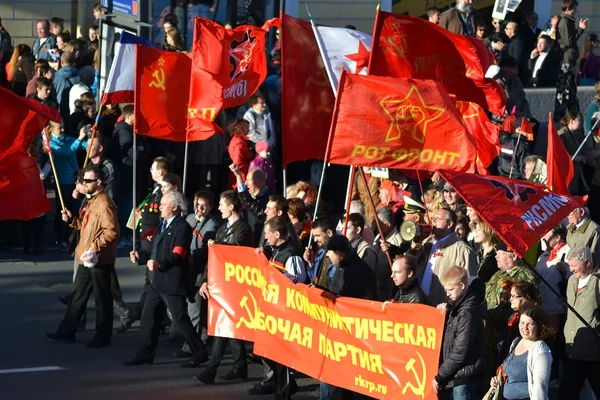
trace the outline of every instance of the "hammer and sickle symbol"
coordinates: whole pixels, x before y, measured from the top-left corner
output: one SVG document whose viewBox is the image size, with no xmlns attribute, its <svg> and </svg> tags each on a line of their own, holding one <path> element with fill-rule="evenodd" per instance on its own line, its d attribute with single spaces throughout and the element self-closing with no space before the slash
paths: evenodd
<svg viewBox="0 0 600 400">
<path fill-rule="evenodd" d="M 149 87 L 155 87 L 160 89 L 164 91 L 166 90 L 165 85 L 165 75 L 164 71 L 161 67 L 160 69 L 160 73 L 159 70 L 155 70 L 152 75 L 154 79 L 149 85 Z"/>
<path fill-rule="evenodd" d="M 251 310 L 248 305 L 248 296 L 243 297 L 239 304 L 242 309 L 245 309 L 248 317 L 248 319 L 242 316 L 236 324 L 236 328 L 238 328 L 243 324 L 250 329 L 261 329 L 261 322 L 262 322 L 260 317 L 261 311 L 259 310 L 257 302 L 253 294 L 249 290 L 248 293 L 252 301 L 254 308 L 254 314 Z"/>
<path fill-rule="evenodd" d="M 420 360 L 421 364 L 422 374 L 421 379 L 415 368 L 416 360 L 413 358 L 409 359 L 405 367 L 407 372 L 412 371 L 414 377 L 416 382 L 416 386 L 409 381 L 407 382 L 402 391 L 403 396 L 407 391 L 410 388 L 413 393 L 414 394 L 424 399 L 424 395 L 426 375 L 426 368 L 424 360 L 417 350 L 416 353 Z"/>
</svg>

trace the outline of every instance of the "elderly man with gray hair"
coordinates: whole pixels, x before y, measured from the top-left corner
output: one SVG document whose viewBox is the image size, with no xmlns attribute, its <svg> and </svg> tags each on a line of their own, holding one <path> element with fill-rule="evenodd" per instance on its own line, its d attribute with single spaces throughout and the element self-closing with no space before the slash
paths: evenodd
<svg viewBox="0 0 600 400">
<path fill-rule="evenodd" d="M 586 326 L 572 311 L 568 310 L 564 331 L 566 343 L 566 353 L 565 366 L 560 386 L 560 399 L 578 399 L 583 381 L 587 379 L 596 397 L 600 399 L 600 380 L 597 375 L 600 368 L 600 317 L 599 313 L 600 293 L 600 275 L 592 260 L 592 253 L 588 247 L 578 247 L 570 250 L 566 258 L 569 268 L 573 274 L 569 279 L 567 286 L 567 301 L 591 327 Z"/>
<path fill-rule="evenodd" d="M 186 209 L 186 201 L 181 193 L 174 191 L 170 191 L 162 195 L 159 208 L 162 224 L 153 237 L 151 251 L 131 251 L 130 256 L 131 261 L 147 267 L 149 271 L 150 287 L 146 296 L 141 318 L 141 336 L 140 345 L 136 355 L 131 359 L 123 363 L 127 366 L 135 366 L 143 364 L 152 364 L 154 360 L 160 332 L 160 327 L 164 313 L 168 309 L 171 314 L 173 323 L 183 335 L 192 352 L 192 359 L 183 367 L 197 367 L 208 360 L 207 350 L 193 326 L 187 313 L 187 307 L 186 298 L 193 296 L 192 289 L 193 285 L 188 264 L 191 240 L 193 235 L 192 228 L 181 215 Z"/>
<path fill-rule="evenodd" d="M 597 250 L 600 245 L 600 229 L 597 223 L 590 218 L 590 210 L 586 207 L 580 207 L 574 209 L 567 217 L 568 221 L 566 242 L 572 249 L 578 247 L 587 247 L 591 252 L 595 266 L 600 264 L 600 251 Z"/>
</svg>

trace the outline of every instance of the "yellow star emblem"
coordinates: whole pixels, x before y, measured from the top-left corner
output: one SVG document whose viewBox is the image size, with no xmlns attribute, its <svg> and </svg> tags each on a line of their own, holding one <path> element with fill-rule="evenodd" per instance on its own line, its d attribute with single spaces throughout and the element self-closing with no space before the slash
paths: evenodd
<svg viewBox="0 0 600 400">
<path fill-rule="evenodd" d="M 475 105 L 472 102 L 458 101 L 456 103 L 456 108 L 461 114 L 463 119 L 467 119 L 474 118 L 479 116 L 479 111 Z"/>
<path fill-rule="evenodd" d="M 158 63 L 159 67 L 163 67 L 165 62 L 164 58 L 162 57 L 160 57 L 158 61 Z"/>
<path fill-rule="evenodd" d="M 385 141 L 388 142 L 400 139 L 403 133 L 410 132 L 413 138 L 423 144 L 425 140 L 428 124 L 436 120 L 445 112 L 444 108 L 427 105 L 424 100 L 417 87 L 413 84 L 407 95 L 403 98 L 399 100 L 382 100 L 378 102 L 390 119 L 390 125 L 386 135 Z M 396 132 L 393 131 L 395 126 Z"/>
</svg>

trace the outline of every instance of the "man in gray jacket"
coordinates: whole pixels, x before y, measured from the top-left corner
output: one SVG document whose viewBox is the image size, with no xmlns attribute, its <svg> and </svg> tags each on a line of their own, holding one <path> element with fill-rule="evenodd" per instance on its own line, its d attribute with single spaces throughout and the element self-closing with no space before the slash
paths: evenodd
<svg viewBox="0 0 600 400">
<path fill-rule="evenodd" d="M 190 260 L 193 264 L 193 273 L 195 277 L 194 303 L 188 301 L 188 313 L 192 323 L 201 336 L 207 320 L 207 301 L 202 298 L 199 294 L 199 289 L 201 285 L 201 277 L 204 271 L 207 267 L 208 255 L 208 240 L 214 240 L 219 226 L 218 222 L 211 213 L 214 203 L 214 198 L 211 192 L 205 191 L 198 191 L 194 196 L 194 203 L 193 201 L 194 213 L 189 214 L 186 219 L 193 230 L 193 235 L 190 248 L 191 256 Z M 191 350 L 186 342 L 180 351 L 175 354 L 177 356 L 186 357 L 190 356 Z"/>
</svg>

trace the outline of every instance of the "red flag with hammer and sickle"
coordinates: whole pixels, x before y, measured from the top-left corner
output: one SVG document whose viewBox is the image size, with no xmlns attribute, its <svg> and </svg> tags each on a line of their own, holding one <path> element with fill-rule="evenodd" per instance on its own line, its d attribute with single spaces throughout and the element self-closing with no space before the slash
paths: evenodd
<svg viewBox="0 0 600 400">
<path fill-rule="evenodd" d="M 216 80 L 223 88 L 224 107 L 229 108 L 244 104 L 252 94 L 256 92 L 266 77 L 267 71 L 267 62 L 265 50 L 265 37 L 271 27 L 280 25 L 280 18 L 274 18 L 268 21 L 261 27 L 246 25 L 239 26 L 232 30 L 226 29 L 219 24 L 204 18 L 196 18 L 195 23 L 193 49 L 193 59 L 191 83 L 191 99 L 204 89 L 200 83 L 203 79 L 201 69 L 213 75 Z M 195 106 L 190 100 L 190 107 Z"/>
<path fill-rule="evenodd" d="M 195 101 L 196 107 L 188 106 L 192 60 L 189 54 L 159 50 L 145 45 L 136 45 L 136 67 L 134 105 L 134 129 L 136 133 L 156 138 L 181 142 L 203 140 L 222 130 L 213 122 L 223 105 L 222 94 L 222 87 L 207 73 L 203 71 L 198 83 L 202 88 L 201 96 Z"/>
</svg>

